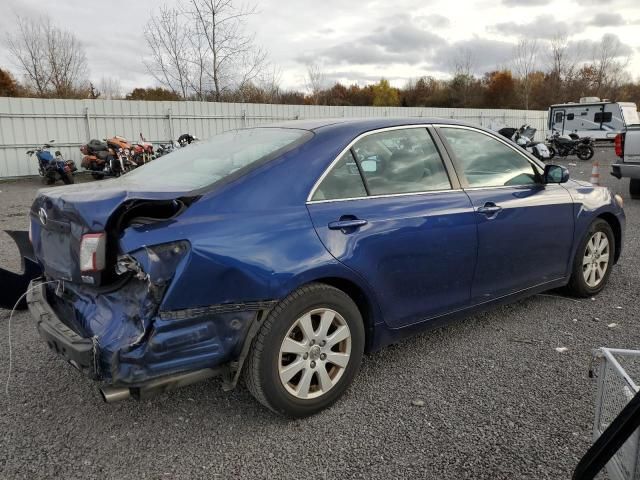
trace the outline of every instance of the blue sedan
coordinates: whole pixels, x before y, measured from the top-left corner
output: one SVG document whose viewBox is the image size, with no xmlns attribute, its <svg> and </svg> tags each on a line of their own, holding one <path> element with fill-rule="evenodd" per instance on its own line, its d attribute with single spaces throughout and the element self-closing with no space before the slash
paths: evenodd
<svg viewBox="0 0 640 480">
<path fill-rule="evenodd" d="M 294 417 L 308 416 L 330 405 L 343 394 L 359 370 L 363 353 L 373 351 L 404 337 L 484 309 L 558 287 L 577 297 L 593 296 L 605 287 L 613 265 L 620 258 L 625 222 L 621 198 L 605 188 L 570 179 L 566 168 L 542 164 L 512 142 L 482 128 L 439 119 L 335 119 L 300 122 L 226 132 L 163 157 L 115 180 L 41 190 L 31 208 L 30 234 L 35 256 L 44 274 L 32 282 L 26 298 L 39 332 L 50 347 L 90 377 L 104 382 L 101 392 L 106 401 L 146 397 L 213 376 L 221 376 L 224 389 L 234 388 L 240 377 L 257 400 L 275 412 Z"/>
</svg>

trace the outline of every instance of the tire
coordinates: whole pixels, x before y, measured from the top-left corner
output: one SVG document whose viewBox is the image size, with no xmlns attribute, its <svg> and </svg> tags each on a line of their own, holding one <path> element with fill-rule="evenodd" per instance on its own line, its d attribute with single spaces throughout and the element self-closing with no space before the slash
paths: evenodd
<svg viewBox="0 0 640 480">
<path fill-rule="evenodd" d="M 99 180 L 105 179 L 104 178 L 104 174 L 100 173 L 94 173 L 96 172 L 92 173 L 91 174 L 91 175 L 94 179 Z"/>
<path fill-rule="evenodd" d="M 584 298 L 593 296 L 599 293 L 605 287 L 611 272 L 615 256 L 615 238 L 612 230 L 609 224 L 604 219 L 597 218 L 590 226 L 587 232 L 579 245 L 574 258 L 571 278 L 567 287 L 567 291 L 570 295 Z M 589 252 L 586 248 L 592 249 L 591 242 L 593 238 L 603 238 L 602 235 L 607 238 L 607 248 L 606 252 L 608 260 L 603 275 L 600 270 L 594 273 L 597 284 L 589 283 L 585 277 L 588 277 L 587 271 L 589 267 L 593 270 L 593 264 L 589 265 L 584 263 Z M 600 255 L 593 260 L 602 268 L 602 263 L 599 263 L 605 254 L 603 249 Z"/>
<path fill-rule="evenodd" d="M 629 188 L 630 196 L 633 199 L 640 199 L 640 179 L 630 179 L 630 184 Z"/>
<path fill-rule="evenodd" d="M 74 179 L 71 173 L 66 173 L 62 175 L 61 174 L 62 181 L 63 179 L 64 184 L 72 184 L 74 183 Z"/>
<path fill-rule="evenodd" d="M 550 146 L 548 148 L 550 156 L 549 155 L 549 160 L 553 159 L 555 157 L 556 153 L 554 147 Z"/>
<path fill-rule="evenodd" d="M 590 146 L 580 146 L 577 150 L 577 156 L 580 160 L 587 161 L 591 159 L 594 155 L 594 149 Z"/>
<path fill-rule="evenodd" d="M 251 394 L 262 404 L 278 414 L 299 419 L 314 414 L 332 405 L 346 390 L 359 370 L 364 349 L 365 338 L 363 320 L 357 307 L 350 297 L 340 290 L 325 284 L 314 283 L 300 288 L 285 298 L 270 312 L 255 338 L 243 372 L 244 382 Z M 300 323 L 310 312 L 310 320 L 305 323 L 314 335 L 322 332 L 324 315 L 328 319 L 335 314 L 326 335 L 315 336 L 318 343 L 314 343 L 312 335 L 305 335 Z M 351 335 L 332 346 L 325 345 L 322 341 L 330 340 L 334 333 Z M 297 372 L 285 383 L 280 374 L 287 375 L 286 369 L 291 366 L 289 372 Z M 283 353 L 286 339 L 296 353 Z M 345 363 L 342 367 L 331 362 L 330 357 Z M 321 382 L 321 372 L 326 373 L 324 386 Z M 294 389 L 302 393 L 296 394 Z"/>
</svg>

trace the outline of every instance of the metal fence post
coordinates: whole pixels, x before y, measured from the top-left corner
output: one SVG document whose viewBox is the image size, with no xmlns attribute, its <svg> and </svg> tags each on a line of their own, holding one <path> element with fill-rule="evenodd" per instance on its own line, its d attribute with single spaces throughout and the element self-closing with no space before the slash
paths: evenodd
<svg viewBox="0 0 640 480">
<path fill-rule="evenodd" d="M 89 109 L 90 108 L 86 107 L 84 108 L 84 112 L 86 131 L 87 141 L 90 141 L 92 137 L 90 121 Z"/>
<path fill-rule="evenodd" d="M 168 129 L 171 143 L 174 139 L 173 127 L 173 124 L 172 109 L 168 108 L 167 113 L 168 125 Z"/>
</svg>

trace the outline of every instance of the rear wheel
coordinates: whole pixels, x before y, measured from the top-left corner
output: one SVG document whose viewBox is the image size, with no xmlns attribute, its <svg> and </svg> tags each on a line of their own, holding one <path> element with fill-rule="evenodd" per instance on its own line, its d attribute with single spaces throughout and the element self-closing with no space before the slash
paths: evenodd
<svg viewBox="0 0 640 480">
<path fill-rule="evenodd" d="M 578 158 L 584 161 L 590 160 L 594 155 L 594 150 L 592 147 L 588 146 L 579 146 L 577 150 L 577 154 Z"/>
<path fill-rule="evenodd" d="M 570 294 L 580 297 L 588 297 L 599 293 L 605 286 L 609 277 L 615 256 L 615 239 L 610 225 L 604 220 L 596 219 L 591 225 L 575 253 L 572 275 L 567 289 Z"/>
<path fill-rule="evenodd" d="M 244 371 L 245 384 L 254 397 L 261 403 L 275 412 L 289 417 L 303 417 L 311 415 L 331 405 L 344 393 L 359 370 L 364 348 L 364 330 L 362 318 L 356 305 L 344 292 L 324 284 L 310 284 L 292 293 L 275 307 L 264 322 L 256 337 Z"/>
<path fill-rule="evenodd" d="M 629 189 L 631 198 L 634 199 L 640 199 L 640 179 L 630 179 L 630 187 Z"/>
</svg>

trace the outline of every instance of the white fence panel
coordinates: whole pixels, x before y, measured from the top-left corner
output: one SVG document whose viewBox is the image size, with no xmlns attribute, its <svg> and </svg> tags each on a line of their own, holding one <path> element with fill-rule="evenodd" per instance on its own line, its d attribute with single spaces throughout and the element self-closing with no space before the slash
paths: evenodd
<svg viewBox="0 0 640 480">
<path fill-rule="evenodd" d="M 27 150 L 55 139 L 54 150 L 60 150 L 65 158 L 74 160 L 79 164 L 81 159 L 80 146 L 92 138 L 105 138 L 117 134 L 136 142 L 141 132 L 148 141 L 155 143 L 166 142 L 188 132 L 202 139 L 230 129 L 248 127 L 281 121 L 329 117 L 422 117 L 455 119 L 495 129 L 505 126 L 517 127 L 526 122 L 538 129 L 538 141 L 546 136 L 547 111 L 402 107 L 363 107 L 296 105 L 240 104 L 203 102 L 155 102 L 116 100 L 73 100 L 17 98 L 0 98 L 0 178 L 16 177 L 37 174 L 37 161 L 26 156 Z"/>
</svg>

